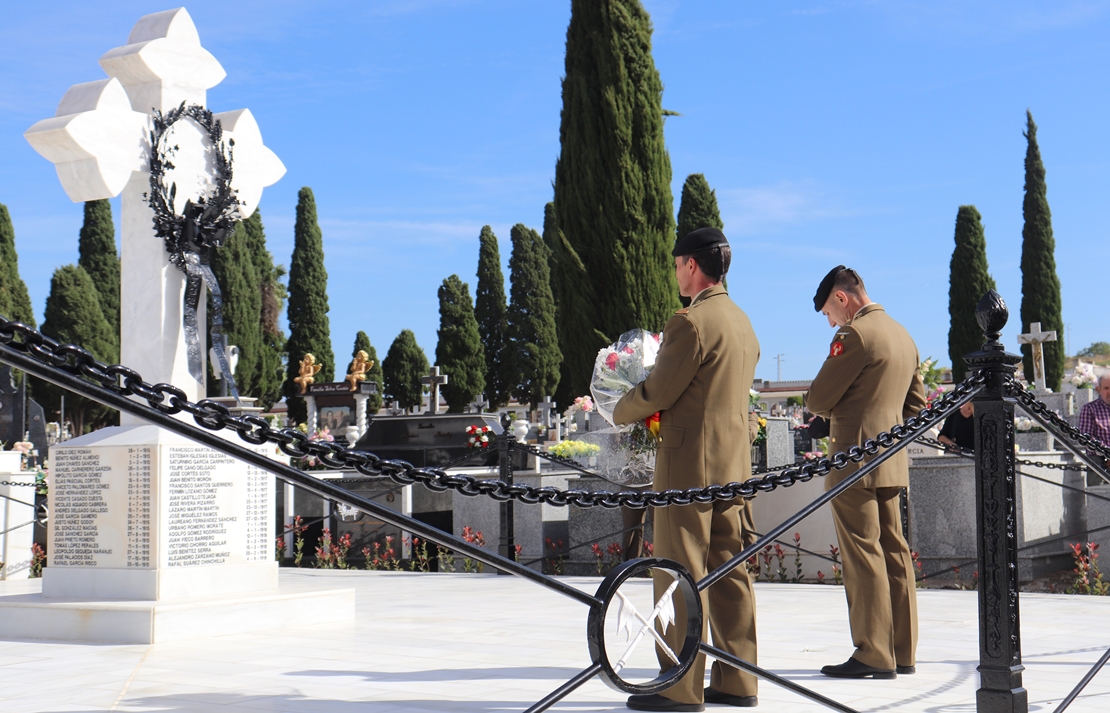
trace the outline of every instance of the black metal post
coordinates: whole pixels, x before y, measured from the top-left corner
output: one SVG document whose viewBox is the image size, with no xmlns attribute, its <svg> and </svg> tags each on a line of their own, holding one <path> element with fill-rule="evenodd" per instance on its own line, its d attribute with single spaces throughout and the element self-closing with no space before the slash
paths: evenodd
<svg viewBox="0 0 1110 713">
<path fill-rule="evenodd" d="M 1006 352 L 999 338 L 1008 318 L 1008 309 L 1000 295 L 992 289 L 982 299 L 976 309 L 976 318 L 987 339 L 982 350 L 965 356 L 967 363 L 986 377 L 984 388 L 974 399 L 977 521 L 979 578 L 978 597 L 979 602 L 980 684 L 976 698 L 978 713 L 1028 713 L 1028 695 L 1022 684 L 1021 664 L 1017 547 L 1016 479 L 1014 449 L 1014 404 L 1004 399 L 1007 381 L 1014 373 L 1022 356 Z"/>
<path fill-rule="evenodd" d="M 500 504 L 500 540 L 498 550 L 499 555 L 516 562 L 514 528 L 514 502 L 511 498 Z M 513 471 L 512 462 L 513 450 L 512 445 L 515 441 L 515 436 L 507 432 L 498 439 L 499 461 L 499 480 L 511 485 L 513 481 Z"/>
</svg>

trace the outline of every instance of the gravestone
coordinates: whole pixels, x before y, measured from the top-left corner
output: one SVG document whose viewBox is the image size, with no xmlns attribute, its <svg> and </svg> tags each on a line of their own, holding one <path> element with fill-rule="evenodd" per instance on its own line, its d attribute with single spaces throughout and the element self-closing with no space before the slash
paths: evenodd
<svg viewBox="0 0 1110 713">
<path fill-rule="evenodd" d="M 442 374 L 438 365 L 435 365 L 428 376 L 421 377 L 421 383 L 426 386 L 430 387 L 429 394 L 429 404 L 427 413 L 433 415 L 438 414 L 439 403 L 440 399 L 440 386 L 448 384 L 448 375 Z"/>
<path fill-rule="evenodd" d="M 18 386 L 15 385 L 11 366 L 0 364 L 0 440 L 6 448 L 10 449 L 13 443 L 24 440 L 25 435 L 34 446 L 40 459 L 47 453 L 48 445 L 44 412 L 40 404 L 26 396 L 26 379 L 22 380 Z"/>
<path fill-rule="evenodd" d="M 1055 331 L 1042 331 L 1040 322 L 1032 322 L 1030 326 L 1030 332 L 1018 335 L 1018 343 L 1031 345 L 1033 366 L 1034 366 L 1034 381 L 1039 392 L 1047 392 L 1043 350 L 1043 344 L 1047 342 L 1053 342 L 1057 340 L 1057 335 Z"/>
<path fill-rule="evenodd" d="M 121 413 L 121 426 L 105 429 L 52 447 L 50 560 L 43 577 L 41 599 L 20 603 L 20 617 L 0 611 L 0 635 L 130 643 L 150 643 L 256 630 L 297 621 L 300 625 L 353 619 L 353 590 L 290 594 L 279 592 L 273 540 L 274 476 Z M 54 117 L 38 122 L 24 134 L 35 149 L 54 164 L 66 194 L 75 202 L 109 198 L 122 193 L 121 238 L 121 361 L 149 381 L 173 383 L 194 401 L 205 394 L 203 369 L 191 368 L 200 355 L 191 350 L 183 327 L 185 276 L 170 261 L 164 242 L 154 236 L 152 210 L 144 196 L 150 189 L 152 115 L 186 105 L 204 107 L 207 91 L 226 76 L 218 61 L 204 48 L 188 12 L 181 8 L 142 16 L 124 45 L 102 55 L 100 65 L 111 78 L 73 86 L 64 96 Z M 234 185 L 244 219 L 254 211 L 264 188 L 280 178 L 285 166 L 264 144 L 253 116 L 245 109 L 214 115 L 222 124 L 224 143 L 233 146 Z M 208 132 L 191 118 L 182 118 L 167 131 L 174 165 L 166 179 L 176 186 L 173 212 L 182 214 L 186 202 L 211 193 L 216 149 Z M 205 324 L 202 298 L 198 324 Z M 273 446 L 258 446 L 259 452 L 272 453 Z"/>
</svg>

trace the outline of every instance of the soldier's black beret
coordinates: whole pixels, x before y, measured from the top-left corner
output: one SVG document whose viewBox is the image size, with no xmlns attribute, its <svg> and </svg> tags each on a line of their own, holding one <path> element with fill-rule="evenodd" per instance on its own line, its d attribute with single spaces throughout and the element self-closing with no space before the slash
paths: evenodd
<svg viewBox="0 0 1110 713">
<path fill-rule="evenodd" d="M 835 280 L 839 273 L 847 269 L 844 265 L 838 265 L 829 272 L 822 280 L 814 297 L 814 303 L 815 311 L 821 312 L 831 293 Z"/>
<path fill-rule="evenodd" d="M 672 251 L 672 256 L 677 257 L 689 255 L 700 250 L 717 246 L 729 245 L 727 239 L 720 229 L 709 227 L 703 227 L 693 231 L 677 241 Z"/>
</svg>

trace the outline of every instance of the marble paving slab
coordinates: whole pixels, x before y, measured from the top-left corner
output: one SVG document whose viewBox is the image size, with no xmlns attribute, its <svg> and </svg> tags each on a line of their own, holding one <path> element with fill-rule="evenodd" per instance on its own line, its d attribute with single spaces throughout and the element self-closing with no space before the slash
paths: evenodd
<svg viewBox="0 0 1110 713">
<path fill-rule="evenodd" d="M 310 571 L 282 569 L 282 589 L 354 587 L 357 593 L 357 620 L 351 624 L 327 624 L 156 645 L 95 645 L 34 641 L 0 641 L 0 709 L 6 713 L 88 712 L 99 711 L 385 713 L 389 711 L 519 711 L 528 707 L 589 664 L 585 635 L 586 606 L 514 577 L 488 575 Z M 839 586 L 757 584 L 761 665 L 861 711 L 972 712 L 978 683 L 975 592 L 928 590 L 920 591 L 921 636 L 917 674 L 890 681 L 848 681 L 828 679 L 817 673 L 822 664 L 841 662 L 851 654 L 843 592 Z M 1032 711 L 1050 711 L 1110 645 L 1110 598 L 1029 594 L 1021 599 L 1026 686 Z M 624 697 L 595 678 L 552 709 L 575 712 L 624 710 Z M 807 712 L 825 709 L 763 681 L 758 710 Z M 1110 670 L 1099 675 L 1069 711 L 1110 710 Z M 0 583 L 0 596 L 28 592 L 35 582 Z M 592 593 L 600 579 L 575 577 L 566 580 Z M 629 664 L 650 675 L 650 650 Z M 647 580 L 630 584 L 646 588 Z"/>
</svg>

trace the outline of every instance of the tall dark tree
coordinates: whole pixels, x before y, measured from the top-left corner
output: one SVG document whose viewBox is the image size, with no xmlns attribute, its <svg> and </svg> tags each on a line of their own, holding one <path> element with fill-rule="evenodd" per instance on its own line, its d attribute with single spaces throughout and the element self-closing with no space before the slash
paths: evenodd
<svg viewBox="0 0 1110 713">
<path fill-rule="evenodd" d="M 110 356 L 118 347 L 118 340 L 113 337 L 112 329 L 102 312 L 95 285 L 86 271 L 78 265 L 66 265 L 56 270 L 52 276 L 50 293 L 47 299 L 42 330 L 44 334 L 60 341 L 79 345 L 88 350 L 101 361 L 110 361 Z M 65 417 L 74 424 L 74 434 L 80 434 L 107 423 L 115 415 L 112 410 L 93 401 L 73 394 L 67 394 Z M 57 409 L 64 390 L 47 382 L 37 381 L 35 390 L 37 398 Z"/>
<path fill-rule="evenodd" d="M 429 373 L 430 366 L 424 352 L 417 343 L 413 332 L 407 329 L 402 331 L 390 346 L 383 364 L 384 389 L 387 399 L 398 401 L 401 407 L 408 409 L 422 404 L 423 389 L 421 378 Z"/>
<path fill-rule="evenodd" d="M 36 325 L 28 290 L 19 273 L 14 230 L 8 209 L 4 204 L 0 203 L 0 314 L 9 319 L 17 320 L 32 326 Z"/>
<path fill-rule="evenodd" d="M 261 406 L 267 410 L 282 397 L 282 387 L 285 376 L 285 336 L 280 327 L 279 320 L 282 307 L 288 293 L 282 279 L 286 273 L 284 266 L 274 264 L 272 255 L 268 249 L 260 210 L 256 209 L 252 215 L 243 222 L 243 235 L 247 252 L 252 258 L 260 296 L 259 326 L 261 331 L 261 346 L 258 363 L 258 383 L 249 394 L 258 398 Z"/>
<path fill-rule="evenodd" d="M 548 202 L 545 207 L 543 238 L 548 254 L 548 263 L 550 268 L 552 293 L 555 304 L 556 322 L 556 331 L 561 347 L 572 337 L 575 325 L 581 326 L 594 309 L 594 298 L 593 285 L 586 273 L 584 265 L 559 228 L 554 202 Z M 559 382 L 554 394 L 556 402 L 569 405 L 576 397 L 588 394 L 589 383 L 588 376 L 584 383 L 581 374 L 592 372 L 593 358 L 583 353 L 575 354 L 563 348 Z M 599 343 L 606 341 L 598 338 Z"/>
<path fill-rule="evenodd" d="M 558 382 L 562 356 L 556 331 L 554 301 L 551 293 L 547 249 L 540 235 L 536 231 L 518 223 L 511 230 L 513 250 L 510 258 L 511 300 L 508 312 L 509 351 L 513 373 L 512 393 L 519 401 L 537 405 L 545 396 L 554 394 Z"/>
<path fill-rule="evenodd" d="M 120 260 L 117 252 L 111 206 L 109 200 L 97 200 L 84 203 L 84 220 L 79 236 L 79 265 L 86 271 L 92 280 L 98 294 L 103 315 L 112 328 L 118 344 L 120 328 Z M 118 359 L 118 345 L 115 357 Z"/>
<path fill-rule="evenodd" d="M 497 238 L 489 225 L 482 228 L 479 238 L 480 244 L 474 312 L 485 358 L 484 386 L 486 399 L 492 409 L 496 409 L 508 403 L 510 396 L 510 383 L 506 353 L 507 311 L 504 276 L 502 271 Z"/>
<path fill-rule="evenodd" d="M 440 310 L 440 326 L 437 334 L 436 363 L 448 377 L 448 382 L 442 389 L 449 413 L 462 413 L 485 387 L 485 362 L 484 351 L 467 283 L 462 282 L 456 274 L 445 279 L 438 291 Z"/>
<path fill-rule="evenodd" d="M 318 224 L 316 206 L 312 190 L 305 186 L 299 191 L 295 223 L 295 241 L 289 274 L 289 295 L 287 312 L 290 334 L 286 347 L 288 358 L 288 368 L 285 386 L 290 420 L 296 423 L 304 422 L 308 415 L 304 399 L 296 395 L 298 390 L 294 381 L 299 372 L 299 364 L 304 355 L 311 353 L 322 367 L 316 378 L 317 384 L 334 381 L 335 363 L 330 337 L 329 310 L 327 292 L 327 273 L 325 267 L 322 234 Z"/>
<path fill-rule="evenodd" d="M 239 394 L 257 398 L 262 408 L 269 409 L 281 396 L 281 386 L 285 373 L 283 359 L 284 337 L 277 323 L 286 290 L 280 280 L 285 270 L 274 265 L 266 245 L 261 213 L 256 209 L 251 216 L 237 224 L 222 248 L 212 252 L 211 262 L 224 298 L 224 329 L 228 344 L 239 347 L 239 358 L 235 373 Z M 209 380 L 209 394 L 216 394 L 220 384 L 214 378 Z"/>
<path fill-rule="evenodd" d="M 220 288 L 223 302 L 223 330 L 228 345 L 238 347 L 239 357 L 234 372 L 238 392 L 244 396 L 255 396 L 259 385 L 263 346 L 261 318 L 261 280 L 257 273 L 249 242 L 250 221 L 256 217 L 257 213 L 247 220 L 239 222 L 228 236 L 224 245 L 210 254 L 211 265 Z M 222 385 L 211 377 L 208 382 L 209 395 L 217 395 Z M 209 317 L 211 325 L 212 312 L 210 301 Z"/>
<path fill-rule="evenodd" d="M 975 307 L 986 292 L 995 288 L 995 283 L 988 270 L 984 230 L 979 212 L 973 205 L 959 206 L 955 229 L 955 248 L 951 257 L 949 299 L 950 325 L 948 341 L 954 381 L 958 383 L 965 378 L 968 368 L 963 356 L 981 349 L 984 340 L 981 328 L 975 319 Z"/>
<path fill-rule="evenodd" d="M 685 180 L 682 190 L 676 226 L 676 239 L 680 239 L 694 230 L 704 227 L 724 228 L 714 191 L 703 174 L 690 174 Z"/>
<path fill-rule="evenodd" d="M 1058 341 L 1044 344 L 1045 377 L 1047 388 L 1058 390 L 1065 370 L 1065 352 L 1063 338 L 1061 287 L 1056 270 L 1054 254 L 1055 245 L 1047 196 L 1046 175 L 1036 136 L 1037 129 L 1031 114 L 1027 110 L 1027 127 L 1024 134 L 1027 139 L 1027 150 L 1025 160 L 1025 193 L 1023 205 L 1024 227 L 1021 263 L 1022 277 L 1022 292 L 1021 315 L 1023 331 L 1028 332 L 1031 323 L 1040 322 L 1042 330 L 1055 330 L 1059 337 Z M 1022 349 L 1025 375 L 1031 382 L 1034 377 L 1031 347 L 1023 344 Z"/>
<path fill-rule="evenodd" d="M 704 227 L 723 229 L 724 225 L 720 215 L 715 193 L 703 174 L 690 174 L 685 181 L 682 190 L 676 228 L 676 240 L 684 237 L 694 230 Z M 679 296 L 680 301 L 683 307 L 689 306 L 690 298 Z M 727 288 L 727 275 L 723 281 Z"/>
<path fill-rule="evenodd" d="M 376 392 L 369 396 L 367 402 L 367 412 L 373 416 L 381 407 L 383 402 L 384 384 L 382 364 L 378 358 L 376 350 L 372 345 L 368 336 L 365 332 L 361 330 L 357 332 L 351 356 L 352 360 L 348 364 L 346 373 L 350 373 L 354 358 L 360 350 L 365 351 L 373 365 L 366 376 L 367 380 L 374 382 L 377 386 Z"/>
<path fill-rule="evenodd" d="M 567 259 L 555 256 L 559 295 L 576 294 L 590 307 L 573 319 L 560 319 L 560 342 L 566 357 L 571 393 L 586 394 L 597 349 L 635 327 L 659 330 L 679 304 L 670 251 L 674 241 L 674 215 L 670 188 L 671 168 L 663 137 L 662 83 L 651 56 L 651 21 L 639 0 L 572 0 L 567 39 L 560 134 L 561 148 L 555 171 L 555 214 L 570 251 Z M 579 262 L 590 279 L 585 281 L 576 271 Z"/>
</svg>

